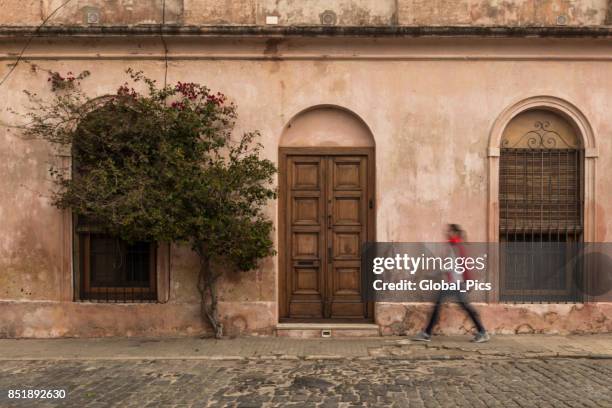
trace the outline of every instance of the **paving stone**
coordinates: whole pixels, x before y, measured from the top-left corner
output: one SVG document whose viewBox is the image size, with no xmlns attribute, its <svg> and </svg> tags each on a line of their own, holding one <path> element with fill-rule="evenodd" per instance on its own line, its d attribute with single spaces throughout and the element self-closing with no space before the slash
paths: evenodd
<svg viewBox="0 0 612 408">
<path fill-rule="evenodd" d="M 491 360 L 458 360 L 409 362 L 396 360 L 291 360 L 273 359 L 261 362 L 224 360 L 176 360 L 86 361 L 82 360 L 46 361 L 3 361 L 0 367 L 0 407 L 105 407 L 212 406 L 267 407 L 302 406 L 337 407 L 341 406 L 460 407 L 612 406 L 612 359 L 553 359 Z M 8 389 L 65 389 L 68 397 L 64 400 L 20 400 L 8 398 Z"/>
</svg>

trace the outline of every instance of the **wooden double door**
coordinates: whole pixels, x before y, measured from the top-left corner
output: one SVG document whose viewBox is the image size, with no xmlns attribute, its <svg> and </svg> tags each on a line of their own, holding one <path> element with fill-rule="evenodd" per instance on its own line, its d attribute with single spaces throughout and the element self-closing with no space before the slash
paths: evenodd
<svg viewBox="0 0 612 408">
<path fill-rule="evenodd" d="M 365 320 L 372 318 L 371 305 L 362 299 L 361 251 L 364 243 L 373 238 L 373 157 L 371 149 L 324 149 L 303 148 L 299 149 L 281 149 L 281 224 L 284 234 L 280 248 L 282 252 L 281 291 L 281 318 L 314 321 L 322 319 Z"/>
</svg>

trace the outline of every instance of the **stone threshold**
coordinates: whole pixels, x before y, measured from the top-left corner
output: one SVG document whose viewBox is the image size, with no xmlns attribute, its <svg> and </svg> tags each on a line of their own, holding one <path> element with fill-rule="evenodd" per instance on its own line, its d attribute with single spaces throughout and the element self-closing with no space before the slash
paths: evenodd
<svg viewBox="0 0 612 408">
<path fill-rule="evenodd" d="M 340 338 L 380 337 L 380 328 L 377 324 L 371 323 L 279 323 L 276 327 L 276 335 L 279 337 L 304 338 Z"/>
<path fill-rule="evenodd" d="M 378 330 L 379 326 L 374 323 L 278 323 L 276 326 L 277 329 L 286 330 L 321 330 L 325 329 L 348 330 L 365 330 L 369 329 Z"/>
</svg>

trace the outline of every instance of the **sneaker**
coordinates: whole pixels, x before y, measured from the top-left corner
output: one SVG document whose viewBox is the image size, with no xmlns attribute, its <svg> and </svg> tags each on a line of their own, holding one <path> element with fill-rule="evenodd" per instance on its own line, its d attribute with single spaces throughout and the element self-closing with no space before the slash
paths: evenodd
<svg viewBox="0 0 612 408">
<path fill-rule="evenodd" d="M 420 332 L 413 338 L 411 339 L 414 341 L 419 341 L 430 342 L 431 340 L 431 335 L 428 334 L 424 332 Z"/>
<path fill-rule="evenodd" d="M 490 339 L 490 337 L 486 331 L 485 332 L 481 332 L 477 333 L 473 339 L 472 338 L 472 342 L 477 343 L 481 343 L 488 342 Z"/>
</svg>

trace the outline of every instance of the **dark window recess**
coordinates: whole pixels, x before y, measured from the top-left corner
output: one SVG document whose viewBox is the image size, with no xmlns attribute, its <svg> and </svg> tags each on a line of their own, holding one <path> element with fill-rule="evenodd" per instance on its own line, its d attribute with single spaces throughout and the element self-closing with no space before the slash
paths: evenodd
<svg viewBox="0 0 612 408">
<path fill-rule="evenodd" d="M 578 266 L 576 262 L 583 231 L 583 199 L 581 181 L 583 152 L 579 149 L 559 149 L 501 148 L 499 201 L 500 207 L 500 300 L 515 302 L 576 302 L 582 300 L 576 281 Z"/>
<path fill-rule="evenodd" d="M 155 244 L 148 242 L 140 242 L 128 243 L 109 235 L 96 232 L 79 232 L 80 264 L 80 300 L 104 302 L 148 302 L 157 300 L 156 289 L 156 257 Z"/>
</svg>

